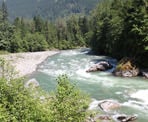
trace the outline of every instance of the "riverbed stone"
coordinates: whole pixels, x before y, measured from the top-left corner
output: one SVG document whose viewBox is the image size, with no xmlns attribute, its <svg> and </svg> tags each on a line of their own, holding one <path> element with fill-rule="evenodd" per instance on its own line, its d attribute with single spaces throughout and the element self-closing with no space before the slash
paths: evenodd
<svg viewBox="0 0 148 122">
<path fill-rule="evenodd" d="M 138 75 L 140 71 L 139 72 L 139 68 L 137 68 L 135 64 L 134 65 L 133 61 L 128 58 L 123 58 L 118 64 L 116 67 L 116 68 L 113 72 L 113 73 L 115 76 L 130 77 L 134 77 Z"/>
<path fill-rule="evenodd" d="M 142 75 L 146 78 L 148 78 L 148 72 L 144 71 L 142 71 Z"/>
<path fill-rule="evenodd" d="M 135 69 L 131 70 L 116 70 L 112 73 L 116 76 L 129 77 L 134 77 L 138 75 L 139 74 L 139 70 L 138 69 Z"/>
<path fill-rule="evenodd" d="M 85 71 L 88 72 L 101 71 L 105 71 L 112 68 L 113 66 L 107 61 L 100 61 L 100 62 L 94 65 L 87 70 Z"/>
<path fill-rule="evenodd" d="M 94 119 L 96 122 L 100 120 L 107 122 L 110 122 L 112 119 L 112 117 L 108 115 L 98 115 L 94 117 Z"/>
<path fill-rule="evenodd" d="M 114 115 L 113 118 L 115 121 L 122 122 L 134 122 L 137 118 L 137 116 L 135 115 L 122 115 L 118 114 L 120 115 Z"/>
<path fill-rule="evenodd" d="M 96 115 L 93 117 L 92 116 L 88 117 L 86 121 L 84 122 L 99 122 L 97 121 L 102 122 L 112 122 L 112 117 L 109 115 L 98 115 L 100 114 Z"/>
<path fill-rule="evenodd" d="M 98 105 L 100 108 L 102 110 L 106 112 L 111 112 L 109 111 L 115 110 L 119 108 L 120 108 L 121 104 L 120 106 L 120 103 L 114 100 L 102 100 L 104 101 L 100 101 Z"/>
</svg>

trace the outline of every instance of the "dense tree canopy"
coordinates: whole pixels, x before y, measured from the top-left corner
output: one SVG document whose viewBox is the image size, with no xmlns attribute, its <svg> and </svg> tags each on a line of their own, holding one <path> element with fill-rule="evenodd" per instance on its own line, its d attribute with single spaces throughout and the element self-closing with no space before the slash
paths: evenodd
<svg viewBox="0 0 148 122">
<path fill-rule="evenodd" d="M 132 1 L 124 0 L 114 0 L 110 1 L 106 0 L 99 4 L 98 6 L 94 11 L 92 15 L 93 23 L 94 27 L 91 45 L 92 48 L 96 53 L 104 55 L 110 55 L 119 59 L 123 57 L 127 57 L 134 58 L 138 63 L 141 59 L 141 62 L 143 62 L 143 64 L 148 66 L 146 57 L 148 56 L 148 49 L 147 51 L 148 43 L 148 2 L 145 0 L 130 0 Z"/>
<path fill-rule="evenodd" d="M 107 55 L 112 56 L 118 59 L 125 57 L 136 59 L 137 63 L 147 67 L 148 45 L 148 2 L 145 0 L 130 0 L 132 1 L 124 0 L 104 0 L 92 11 L 90 16 L 86 16 L 82 14 L 80 15 L 72 15 L 66 18 L 59 18 L 54 22 L 50 22 L 44 19 L 39 15 L 33 17 L 33 19 L 28 19 L 21 17 L 17 17 L 12 24 L 8 22 L 7 16 L 8 16 L 7 10 L 7 6 L 3 2 L 0 13 L 0 50 L 5 50 L 11 52 L 37 51 L 52 49 L 69 49 L 81 47 L 91 47 L 94 52 L 101 55 Z"/>
</svg>

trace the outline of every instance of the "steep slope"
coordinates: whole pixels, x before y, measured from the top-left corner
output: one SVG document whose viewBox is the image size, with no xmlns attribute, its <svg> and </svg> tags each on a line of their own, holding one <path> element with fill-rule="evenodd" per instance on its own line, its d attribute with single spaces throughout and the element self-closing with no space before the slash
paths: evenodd
<svg viewBox="0 0 148 122">
<path fill-rule="evenodd" d="M 92 10 L 95 6 L 98 1 L 99 3 L 99 0 L 6 0 L 6 3 L 7 5 L 10 18 L 13 19 L 18 16 L 28 17 L 29 18 L 34 16 L 35 15 L 40 15 L 45 18 L 52 20 L 53 20 L 58 17 L 63 17 L 73 13 L 83 13 L 88 14 L 90 10 Z M 3 0 L 0 0 L 1 4 Z"/>
</svg>

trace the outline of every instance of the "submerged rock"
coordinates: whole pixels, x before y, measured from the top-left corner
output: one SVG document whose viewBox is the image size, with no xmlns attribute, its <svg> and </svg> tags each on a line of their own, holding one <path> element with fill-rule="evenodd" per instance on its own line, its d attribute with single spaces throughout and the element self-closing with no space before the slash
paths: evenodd
<svg viewBox="0 0 148 122">
<path fill-rule="evenodd" d="M 104 101 L 100 101 L 98 105 L 100 108 L 102 110 L 106 112 L 109 112 L 116 109 L 120 108 L 120 106 L 121 106 L 119 102 L 112 100 L 102 100 Z"/>
<path fill-rule="evenodd" d="M 138 117 L 134 115 L 130 116 L 132 115 L 116 115 L 112 117 L 114 118 L 113 119 L 116 121 L 121 122 L 132 122 L 136 120 L 137 118 Z"/>
<path fill-rule="evenodd" d="M 25 83 L 25 87 L 28 88 L 30 87 L 33 88 L 39 87 L 39 84 L 37 80 L 33 78 L 34 79 L 31 79 Z"/>
<path fill-rule="evenodd" d="M 100 61 L 100 62 L 94 65 L 87 70 L 85 71 L 88 72 L 101 71 L 105 71 L 112 68 L 113 67 L 109 62 L 105 61 Z"/>
</svg>

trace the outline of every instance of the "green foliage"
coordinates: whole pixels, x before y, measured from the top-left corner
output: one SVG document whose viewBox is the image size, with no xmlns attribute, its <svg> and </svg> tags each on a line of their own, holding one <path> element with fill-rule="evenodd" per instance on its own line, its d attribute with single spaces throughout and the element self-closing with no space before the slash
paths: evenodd
<svg viewBox="0 0 148 122">
<path fill-rule="evenodd" d="M 3 22 L 5 23 L 0 23 L 0 50 L 5 50 L 10 51 L 10 47 L 11 41 L 14 37 L 13 33 L 14 35 L 13 26 L 12 26 L 7 22 Z"/>
<path fill-rule="evenodd" d="M 27 43 L 28 49 L 27 50 L 31 52 L 36 51 L 42 51 L 47 49 L 48 47 L 48 45 L 43 35 L 40 35 L 39 33 L 36 33 L 32 34 L 27 34 L 25 38 L 25 40 Z"/>
<path fill-rule="evenodd" d="M 49 120 L 48 114 L 49 110 L 45 109 L 45 104 L 42 104 L 40 99 L 39 98 L 40 96 L 34 95 L 36 94 L 31 92 L 33 91 L 24 87 L 24 83 L 22 78 L 14 78 L 15 75 L 12 67 L 10 67 L 9 63 L 8 63 L 2 59 L 0 61 L 0 68 L 1 70 L 0 75 L 1 73 L 0 80 L 0 121 L 7 122 L 38 122 L 36 121 L 44 122 L 48 122 Z M 39 95 L 39 91 L 34 91 Z"/>
<path fill-rule="evenodd" d="M 9 80 L 13 79 L 14 74 L 15 76 L 15 71 L 13 67 L 7 62 L 2 58 L 0 58 L 0 78 L 3 78 Z"/>
<path fill-rule="evenodd" d="M 124 57 L 136 58 L 138 64 L 144 67 L 148 65 L 148 60 L 146 57 L 148 56 L 148 52 L 147 48 L 148 44 L 148 8 L 148 2 L 145 0 L 130 0 L 132 1 L 124 0 L 104 0 L 99 3 L 97 7 L 92 11 L 90 16 L 86 16 L 82 14 L 78 14 L 63 18 L 59 18 L 54 22 L 50 22 L 43 19 L 41 15 L 34 16 L 34 18 L 29 20 L 22 17 L 23 18 L 16 17 L 12 26 L 7 20 L 7 8 L 4 2 L 1 9 L 0 14 L 0 50 L 5 51 L 12 52 L 35 51 L 39 51 L 58 48 L 59 49 L 69 49 L 81 47 L 91 47 L 94 52 L 101 55 L 108 55 L 120 59 Z M 67 7 L 69 7 L 75 12 L 80 10 L 80 8 L 74 7 L 79 2 L 77 1 L 61 1 L 63 0 L 54 2 L 61 5 L 59 8 L 67 2 Z M 86 3 L 89 3 L 89 0 L 87 0 Z M 80 0 L 81 5 L 83 2 Z M 5 14 L 5 19 L 3 18 Z"/>
<path fill-rule="evenodd" d="M 148 34 L 147 35 L 148 29 L 148 11 L 147 6 L 148 8 L 148 2 L 145 0 L 130 0 L 132 1 L 124 0 L 106 0 L 99 4 L 98 6 L 92 13 L 93 26 L 94 26 L 92 39 L 91 40 L 91 46 L 94 52 L 98 54 L 106 55 L 110 55 L 119 59 L 123 57 L 128 57 L 137 59 L 137 63 L 144 62 L 148 62 L 146 57 L 147 57 L 148 52 L 147 52 L 146 48 L 148 44 L 147 38 Z M 147 67 L 148 65 L 147 63 L 144 63 L 145 66 Z M 145 59 L 143 60 L 140 59 Z"/>
<path fill-rule="evenodd" d="M 1 59 L 0 60 L 0 97 L 0 121 L 5 122 L 60 122 L 75 122 L 73 121 L 79 122 L 83 122 L 86 117 L 86 110 L 88 106 L 88 97 L 83 93 L 74 85 L 73 85 L 65 75 L 58 78 L 57 83 L 57 87 L 56 91 L 52 94 L 48 94 L 42 91 L 38 88 L 34 88 L 32 87 L 26 88 L 24 84 L 24 79 L 22 78 L 14 78 L 14 72 L 7 62 L 5 60 Z M 42 97 L 43 99 L 40 98 Z"/>
<path fill-rule="evenodd" d="M 52 101 L 51 102 L 51 108 L 52 122 L 83 122 L 86 117 L 86 110 L 88 106 L 88 99 L 80 90 L 76 88 L 76 86 L 71 83 L 67 77 L 68 76 L 62 75 L 64 76 L 60 76 L 57 81 L 58 82 L 57 87 L 57 89 L 54 96 Z"/>
<path fill-rule="evenodd" d="M 69 49 L 88 46 L 88 39 L 90 38 L 89 29 L 90 23 L 89 25 L 89 20 L 86 16 L 82 15 L 73 15 L 69 17 L 66 18 L 68 19 L 58 19 L 53 23 L 43 19 L 40 15 L 36 16 L 31 20 L 26 19 L 22 17 L 21 18 L 17 17 L 16 18 L 13 23 L 13 25 L 8 22 L 7 19 L 3 19 L 5 13 L 6 15 L 6 6 L 3 2 L 2 8 L 3 8 L 0 14 L 0 50 L 2 50 L 14 53 L 14 52 L 35 51 L 43 51 L 48 49 L 52 49 L 56 48 L 61 49 Z"/>
</svg>

